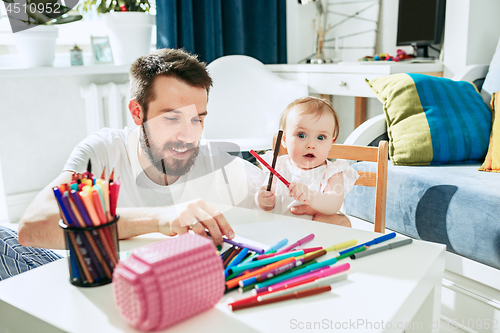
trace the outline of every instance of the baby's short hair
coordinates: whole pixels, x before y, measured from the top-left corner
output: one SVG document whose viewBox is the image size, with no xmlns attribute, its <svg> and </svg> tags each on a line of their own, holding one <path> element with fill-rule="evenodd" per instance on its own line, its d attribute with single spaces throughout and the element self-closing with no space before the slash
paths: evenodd
<svg viewBox="0 0 500 333">
<path fill-rule="evenodd" d="M 331 113 L 334 118 L 335 127 L 333 130 L 333 139 L 336 140 L 339 134 L 339 122 L 338 117 L 335 111 L 331 105 L 327 100 L 315 97 L 310 96 L 306 97 L 297 99 L 289 104 L 286 108 L 281 115 L 279 124 L 281 129 L 284 131 L 286 130 L 286 122 L 289 112 L 296 106 L 302 106 L 303 110 L 299 113 L 312 114 L 317 114 L 320 116 L 325 113 Z"/>
</svg>

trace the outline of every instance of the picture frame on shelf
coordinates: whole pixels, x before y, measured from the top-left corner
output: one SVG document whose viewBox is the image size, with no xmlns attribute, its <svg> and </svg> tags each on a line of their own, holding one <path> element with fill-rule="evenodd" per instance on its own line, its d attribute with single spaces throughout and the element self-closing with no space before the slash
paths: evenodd
<svg viewBox="0 0 500 333">
<path fill-rule="evenodd" d="M 110 64 L 114 63 L 109 37 L 107 36 L 91 36 L 91 45 L 92 49 L 93 59 L 96 64 Z"/>
</svg>

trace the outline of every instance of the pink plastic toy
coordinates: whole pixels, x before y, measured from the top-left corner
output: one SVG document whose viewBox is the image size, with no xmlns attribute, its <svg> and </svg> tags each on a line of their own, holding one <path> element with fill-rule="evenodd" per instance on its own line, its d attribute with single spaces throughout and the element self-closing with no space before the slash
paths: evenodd
<svg viewBox="0 0 500 333">
<path fill-rule="evenodd" d="M 225 288 L 223 265 L 211 240 L 198 235 L 186 233 L 175 238 L 166 240 L 136 249 L 127 259 L 119 262 L 113 273 L 113 289 L 117 306 L 121 314 L 129 324 L 142 331 L 162 330 L 212 307 L 222 298 Z"/>
</svg>

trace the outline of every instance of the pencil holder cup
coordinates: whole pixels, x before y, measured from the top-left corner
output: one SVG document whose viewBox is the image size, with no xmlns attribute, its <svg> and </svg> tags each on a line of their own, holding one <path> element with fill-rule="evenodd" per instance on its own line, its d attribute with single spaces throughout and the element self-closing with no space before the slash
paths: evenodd
<svg viewBox="0 0 500 333">
<path fill-rule="evenodd" d="M 100 286 L 112 282 L 113 273 L 114 269 L 118 262 L 119 245 L 118 240 L 117 223 L 119 216 L 117 215 L 114 220 L 102 225 L 90 227 L 75 227 L 69 226 L 61 219 L 59 225 L 64 231 L 65 242 L 68 253 L 68 259 L 70 279 L 70 283 L 76 286 L 83 287 L 89 287 Z"/>
<path fill-rule="evenodd" d="M 117 306 L 123 318 L 132 326 L 142 331 L 162 330 L 212 307 L 222 298 L 225 288 L 224 271 L 221 260 L 211 240 L 198 235 L 185 233 L 177 237 L 135 249 L 127 259 L 120 261 L 113 274 L 113 290 Z"/>
</svg>

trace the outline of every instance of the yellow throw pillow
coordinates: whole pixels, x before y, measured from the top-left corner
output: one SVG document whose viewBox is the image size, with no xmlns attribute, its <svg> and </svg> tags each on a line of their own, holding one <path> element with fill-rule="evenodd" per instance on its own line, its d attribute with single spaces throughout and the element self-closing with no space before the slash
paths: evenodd
<svg viewBox="0 0 500 333">
<path fill-rule="evenodd" d="M 481 171 L 500 172 L 500 117 L 495 117 L 500 111 L 500 90 L 499 92 L 492 94 L 491 105 L 493 116 L 493 123 L 487 155 L 483 164 L 479 169 Z"/>
</svg>

